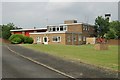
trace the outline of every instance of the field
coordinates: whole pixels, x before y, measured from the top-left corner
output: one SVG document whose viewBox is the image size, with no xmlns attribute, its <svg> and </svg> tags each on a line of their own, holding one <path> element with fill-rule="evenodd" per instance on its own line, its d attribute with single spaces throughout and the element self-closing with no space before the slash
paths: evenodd
<svg viewBox="0 0 120 80">
<path fill-rule="evenodd" d="M 103 67 L 108 69 L 115 70 L 117 71 L 118 69 L 118 46 L 109 46 L 109 50 L 100 50 L 102 51 L 96 50 L 94 49 L 94 45 L 85 45 L 77 46 L 73 45 L 75 46 L 71 45 L 73 46 L 69 45 L 50 45 L 34 44 L 23 44 L 20 46 L 24 46 L 24 47 L 32 49 L 38 51 L 43 52 L 56 56 L 67 59 L 71 59 L 78 62 L 78 61 L 81 62 L 94 65 L 96 66 Z"/>
</svg>

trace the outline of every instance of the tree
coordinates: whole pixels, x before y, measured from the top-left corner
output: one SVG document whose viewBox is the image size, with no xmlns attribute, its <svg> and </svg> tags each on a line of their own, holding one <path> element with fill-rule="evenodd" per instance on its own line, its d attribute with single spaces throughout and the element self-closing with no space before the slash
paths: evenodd
<svg viewBox="0 0 120 80">
<path fill-rule="evenodd" d="M 102 37 L 103 38 L 105 34 L 109 31 L 109 20 L 102 17 L 103 16 L 98 16 L 95 20 L 95 30 L 97 33 L 97 37 Z"/>
<path fill-rule="evenodd" d="M 4 39 L 8 39 L 11 35 L 11 34 L 10 30 L 13 29 L 22 29 L 17 27 L 12 23 L 9 23 L 5 25 L 3 24 L 4 25 L 0 25 L 1 28 L 1 32 L 0 32 L 2 35 L 0 37 L 2 37 Z"/>
<path fill-rule="evenodd" d="M 111 22 L 110 23 L 110 28 L 109 26 L 110 29 L 109 30 L 113 32 L 115 40 L 116 39 L 120 39 L 120 21 L 113 21 Z M 108 32 L 108 34 L 109 34 L 109 33 Z"/>
<path fill-rule="evenodd" d="M 2 38 L 2 25 L 0 25 L 0 38 Z"/>
<path fill-rule="evenodd" d="M 105 35 L 104 37 L 107 39 L 116 39 L 117 38 L 116 31 L 115 33 L 114 29 L 110 29 Z"/>
</svg>

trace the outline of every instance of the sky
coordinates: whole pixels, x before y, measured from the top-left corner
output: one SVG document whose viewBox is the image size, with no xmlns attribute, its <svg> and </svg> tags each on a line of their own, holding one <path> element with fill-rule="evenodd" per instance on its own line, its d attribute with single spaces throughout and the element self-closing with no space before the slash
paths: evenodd
<svg viewBox="0 0 120 80">
<path fill-rule="evenodd" d="M 111 20 L 118 20 L 118 2 L 58 2 L 53 2 L 56 0 L 49 0 L 49 2 L 46 0 L 46 2 L 12 2 L 3 1 L 2 4 L 2 24 L 13 23 L 17 26 L 19 27 L 26 28 L 31 28 L 35 27 L 39 28 L 46 27 L 46 25 L 56 25 L 64 23 L 64 20 L 70 20 L 75 19 L 79 22 L 90 23 L 90 24 L 94 24 L 95 18 L 98 16 L 104 16 L 105 13 L 111 13 Z"/>
</svg>

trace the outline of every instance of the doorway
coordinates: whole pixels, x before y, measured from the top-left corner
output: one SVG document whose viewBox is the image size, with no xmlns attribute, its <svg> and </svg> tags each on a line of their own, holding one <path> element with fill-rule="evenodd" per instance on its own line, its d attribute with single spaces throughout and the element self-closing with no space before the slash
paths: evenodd
<svg viewBox="0 0 120 80">
<path fill-rule="evenodd" d="M 47 37 L 43 37 L 43 42 L 44 44 L 48 44 L 48 37 L 46 36 Z"/>
</svg>

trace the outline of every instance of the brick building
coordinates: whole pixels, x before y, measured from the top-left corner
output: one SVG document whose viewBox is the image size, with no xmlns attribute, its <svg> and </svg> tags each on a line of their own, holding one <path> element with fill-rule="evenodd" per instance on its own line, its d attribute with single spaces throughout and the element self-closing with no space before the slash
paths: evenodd
<svg viewBox="0 0 120 80">
<path fill-rule="evenodd" d="M 46 32 L 47 30 L 47 28 L 35 28 L 33 29 L 22 29 L 10 30 L 12 34 L 22 34 L 26 36 L 30 36 L 29 32 L 30 33 L 39 32 Z"/>
<path fill-rule="evenodd" d="M 72 45 L 77 45 L 86 44 L 86 37 L 93 37 L 94 33 L 95 34 L 93 25 L 88 24 L 84 23 L 77 23 L 77 21 L 75 20 L 66 20 L 68 21 L 64 21 L 64 24 L 60 24 L 56 26 L 57 25 L 48 25 L 47 27 L 47 31 L 45 32 L 38 32 L 30 33 L 30 38 L 31 36 L 34 40 L 34 43 L 41 44 L 57 44 Z"/>
</svg>

